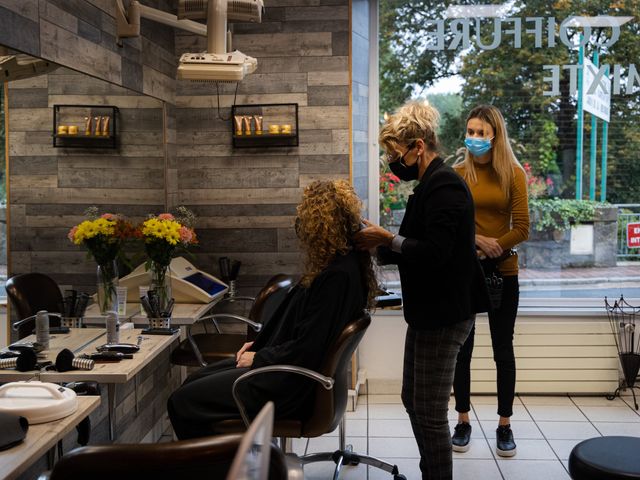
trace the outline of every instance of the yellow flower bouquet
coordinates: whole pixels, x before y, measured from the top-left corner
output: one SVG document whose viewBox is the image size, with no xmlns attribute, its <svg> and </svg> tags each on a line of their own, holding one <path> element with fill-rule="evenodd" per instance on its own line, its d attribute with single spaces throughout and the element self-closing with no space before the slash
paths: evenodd
<svg viewBox="0 0 640 480">
<path fill-rule="evenodd" d="M 116 260 L 121 255 L 124 242 L 133 235 L 133 228 L 121 215 L 108 213 L 99 216 L 97 208 L 91 207 L 86 212 L 88 219 L 73 227 L 68 234 L 69 240 L 76 245 L 86 248 L 89 256 L 93 257 L 98 265 L 98 302 L 102 313 L 112 310 L 117 306 L 116 288 L 118 280 L 118 274 Z"/>
<path fill-rule="evenodd" d="M 171 260 L 180 250 L 186 251 L 187 247 L 198 243 L 193 226 L 195 219 L 194 214 L 184 207 L 178 207 L 175 216 L 169 213 L 163 213 L 156 216 L 151 215 L 139 225 L 136 236 L 143 240 L 146 253 L 148 257 L 147 268 L 151 275 L 150 282 L 150 288 L 156 291 L 160 309 L 164 312 L 171 299 L 170 275 L 167 276 L 168 270 Z"/>
</svg>

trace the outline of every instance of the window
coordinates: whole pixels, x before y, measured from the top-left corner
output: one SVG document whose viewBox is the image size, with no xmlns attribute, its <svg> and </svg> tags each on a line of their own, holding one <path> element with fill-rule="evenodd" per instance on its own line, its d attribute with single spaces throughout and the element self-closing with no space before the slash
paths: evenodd
<svg viewBox="0 0 640 480">
<path fill-rule="evenodd" d="M 640 143 L 637 127 L 640 121 L 640 64 L 635 65 L 640 47 L 638 12 L 629 2 L 512 1 L 499 5 L 455 5 L 438 1 L 380 0 L 380 99 L 381 117 L 410 98 L 427 100 L 441 111 L 440 139 L 442 152 L 451 165 L 464 156 L 465 119 L 470 109 L 479 104 L 492 104 L 503 112 L 515 154 L 527 172 L 531 227 L 529 240 L 518 247 L 520 269 L 521 305 L 567 306 L 589 304 L 600 308 L 604 296 L 618 297 L 622 294 L 634 304 L 640 304 L 640 163 L 637 159 Z M 382 166 L 381 179 L 381 222 L 393 229 L 399 221 L 408 192 L 394 183 Z M 387 280 L 393 284 L 398 275 L 387 270 Z"/>
</svg>

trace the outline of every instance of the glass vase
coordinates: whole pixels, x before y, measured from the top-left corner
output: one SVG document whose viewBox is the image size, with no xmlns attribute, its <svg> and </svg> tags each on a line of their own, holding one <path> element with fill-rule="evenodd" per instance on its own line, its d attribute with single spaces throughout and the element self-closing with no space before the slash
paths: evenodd
<svg viewBox="0 0 640 480">
<path fill-rule="evenodd" d="M 150 289 L 155 290 L 158 301 L 158 309 L 160 313 L 166 312 L 172 297 L 171 280 L 169 269 L 169 265 L 163 265 L 152 261 L 149 271 L 150 277 Z"/>
<path fill-rule="evenodd" d="M 109 311 L 117 311 L 117 299 L 118 273 L 117 264 L 115 260 L 97 265 L 97 295 L 99 308 L 102 315 L 104 315 Z"/>
</svg>

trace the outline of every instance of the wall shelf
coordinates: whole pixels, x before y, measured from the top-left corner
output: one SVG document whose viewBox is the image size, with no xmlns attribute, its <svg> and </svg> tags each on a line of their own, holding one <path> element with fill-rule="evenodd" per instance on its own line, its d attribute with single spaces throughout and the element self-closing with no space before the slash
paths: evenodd
<svg viewBox="0 0 640 480">
<path fill-rule="evenodd" d="M 298 112 L 298 103 L 288 104 L 267 104 L 233 105 L 231 121 L 233 148 L 239 148 L 295 147 L 299 145 Z M 250 131 L 246 130 L 246 123 L 242 123 L 242 130 L 237 129 L 236 117 L 252 117 L 249 123 Z M 280 128 L 284 125 L 289 126 L 291 133 L 269 133 L 270 127 L 276 126 Z M 257 123 L 254 116 L 262 116 L 262 134 L 257 134 Z"/>
<path fill-rule="evenodd" d="M 117 148 L 117 127 L 118 107 L 114 106 L 84 105 L 53 105 L 53 148 L 87 148 L 112 149 Z M 67 127 L 74 126 L 78 129 L 76 134 L 60 133 L 60 126 Z M 89 129 L 86 131 L 86 118 L 89 118 Z M 104 125 L 104 119 L 108 119 L 106 129 Z"/>
</svg>

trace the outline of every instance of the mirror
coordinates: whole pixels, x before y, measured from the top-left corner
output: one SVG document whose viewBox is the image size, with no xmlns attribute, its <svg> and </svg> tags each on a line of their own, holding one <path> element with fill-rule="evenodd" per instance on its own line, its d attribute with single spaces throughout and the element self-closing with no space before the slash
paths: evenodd
<svg viewBox="0 0 640 480">
<path fill-rule="evenodd" d="M 96 291 L 96 264 L 82 248 L 71 243 L 67 237 L 70 228 L 84 220 L 86 207 L 97 206 L 99 213 L 122 213 L 135 223 L 149 214 L 163 211 L 166 203 L 165 128 L 165 108 L 162 101 L 64 67 L 20 54 L 5 51 L 0 53 L 0 71 L 5 73 L 3 78 L 16 78 L 3 85 L 1 100 L 6 107 L 0 119 L 0 136 L 4 133 L 7 140 L 8 185 L 6 199 L 2 201 L 4 191 L 0 185 L 0 221 L 9 205 L 9 228 L 0 231 L 0 295 L 5 295 L 4 284 L 7 276 L 28 272 L 42 272 L 54 278 L 60 285 L 92 293 Z M 109 131 L 117 135 L 115 148 L 106 148 L 99 138 L 84 145 L 64 145 L 60 148 L 54 147 L 54 105 L 82 106 L 66 110 L 73 113 L 62 122 L 78 127 L 79 134 L 85 134 L 84 117 L 113 116 L 118 126 L 109 125 Z M 7 229 L 9 238 L 9 254 L 6 253 Z M 104 106 L 113 106 L 117 109 L 105 110 Z M 4 151 L 0 159 L 5 164 Z"/>
</svg>

